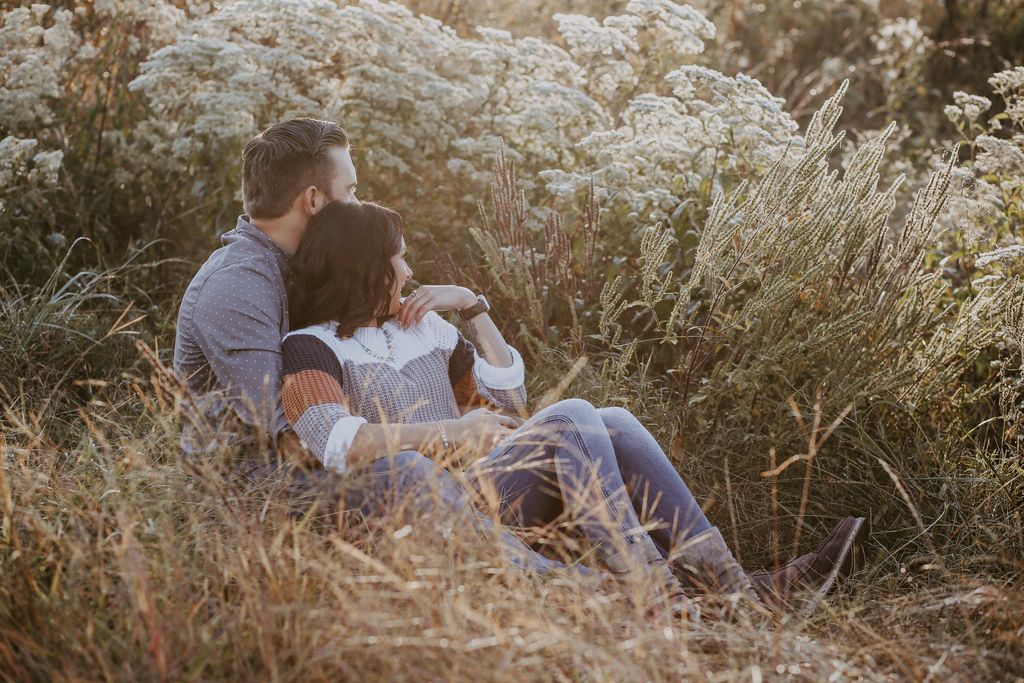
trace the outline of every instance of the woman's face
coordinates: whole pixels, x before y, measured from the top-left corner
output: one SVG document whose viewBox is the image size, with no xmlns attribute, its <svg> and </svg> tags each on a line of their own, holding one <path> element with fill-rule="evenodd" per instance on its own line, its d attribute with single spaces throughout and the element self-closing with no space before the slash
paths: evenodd
<svg viewBox="0 0 1024 683">
<path fill-rule="evenodd" d="M 400 300 L 402 291 L 407 281 L 414 275 L 412 270 L 405 260 L 406 248 L 404 237 L 403 236 L 399 253 L 391 257 L 391 264 L 394 270 L 396 277 L 394 286 L 391 293 L 391 298 L 389 306 L 388 315 L 395 315 L 399 310 L 401 305 Z"/>
</svg>

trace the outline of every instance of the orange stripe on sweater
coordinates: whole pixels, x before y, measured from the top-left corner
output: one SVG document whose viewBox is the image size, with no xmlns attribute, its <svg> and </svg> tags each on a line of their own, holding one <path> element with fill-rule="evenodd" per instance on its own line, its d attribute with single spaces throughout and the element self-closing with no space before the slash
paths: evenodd
<svg viewBox="0 0 1024 683">
<path fill-rule="evenodd" d="M 453 386 L 453 390 L 457 405 L 462 406 L 479 407 L 484 406 L 492 409 L 496 407 L 480 395 L 477 389 L 475 378 L 471 367 Z"/>
<path fill-rule="evenodd" d="M 290 423 L 294 424 L 309 407 L 328 403 L 335 403 L 344 405 L 346 402 L 340 385 L 337 380 L 328 373 L 320 370 L 305 370 L 286 376 L 283 383 L 282 398 L 285 414 Z"/>
</svg>

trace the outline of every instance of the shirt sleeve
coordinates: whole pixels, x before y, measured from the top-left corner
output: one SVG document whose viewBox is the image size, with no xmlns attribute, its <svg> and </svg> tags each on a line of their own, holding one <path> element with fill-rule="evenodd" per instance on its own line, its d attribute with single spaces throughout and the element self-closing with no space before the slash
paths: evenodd
<svg viewBox="0 0 1024 683">
<path fill-rule="evenodd" d="M 286 337 L 282 346 L 284 371 L 283 390 L 283 401 L 286 417 L 304 444 L 326 468 L 341 471 L 347 470 L 347 454 L 358 430 L 367 420 L 349 413 L 342 389 L 342 375 L 340 362 L 334 352 L 321 340 L 309 334 L 294 334 Z"/>
<path fill-rule="evenodd" d="M 512 412 L 518 412 L 526 406 L 525 369 L 520 353 L 513 347 L 507 346 L 513 358 L 512 365 L 506 368 L 497 367 L 490 364 L 480 356 L 473 344 L 459 330 L 454 348 L 449 359 L 449 376 L 456 399 L 456 403 L 461 406 L 474 406 L 490 404 Z"/>
<path fill-rule="evenodd" d="M 224 388 L 228 402 L 243 421 L 251 425 L 261 424 L 271 432 L 275 443 L 278 435 L 287 425 L 280 398 L 281 382 L 281 339 L 283 302 L 281 293 L 266 275 L 253 267 L 225 268 L 210 277 L 197 297 L 192 319 L 195 338 L 220 386 Z"/>
</svg>

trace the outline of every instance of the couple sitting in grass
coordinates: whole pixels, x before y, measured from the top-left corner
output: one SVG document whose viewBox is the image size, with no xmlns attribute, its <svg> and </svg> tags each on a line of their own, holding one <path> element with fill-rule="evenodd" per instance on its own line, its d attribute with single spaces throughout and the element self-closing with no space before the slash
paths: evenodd
<svg viewBox="0 0 1024 683">
<path fill-rule="evenodd" d="M 341 505 L 380 516 L 395 499 L 448 507 L 444 514 L 467 516 L 478 526 L 491 523 L 472 501 L 485 501 L 501 522 L 498 537 L 510 561 L 530 572 L 561 570 L 615 577 L 636 572 L 647 573 L 661 589 L 658 603 L 693 614 L 690 598 L 698 595 L 812 610 L 845 568 L 863 519 L 843 519 L 817 549 L 773 571 L 746 572 L 740 567 L 717 528 L 712 525 L 656 440 L 633 414 L 620 407 L 596 407 L 581 399 L 560 400 L 527 418 L 524 359 L 504 339 L 492 316 L 511 318 L 516 311 L 493 311 L 484 295 L 455 284 L 421 285 L 402 295 L 414 273 L 407 258 L 403 221 L 397 212 L 355 198 L 356 175 L 346 134 L 335 123 L 295 118 L 270 127 L 247 144 L 242 156 L 244 214 L 188 285 L 179 314 L 173 361 L 214 432 L 185 426 L 182 447 L 188 457 L 229 441 L 257 450 L 259 434 L 270 435 L 275 468 L 312 454 L 317 466 L 301 475 L 305 482 L 338 475 L 359 484 L 344 488 Z M 511 527 L 547 527 L 568 518 L 592 546 L 604 570 L 565 565 L 536 552 Z M 458 479 L 443 465 L 463 461 Z M 218 434 L 214 444 L 198 435 Z"/>
</svg>

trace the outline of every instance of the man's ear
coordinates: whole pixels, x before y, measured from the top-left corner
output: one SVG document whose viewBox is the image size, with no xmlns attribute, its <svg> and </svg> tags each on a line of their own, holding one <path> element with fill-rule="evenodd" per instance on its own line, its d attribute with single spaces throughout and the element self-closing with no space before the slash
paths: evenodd
<svg viewBox="0 0 1024 683">
<path fill-rule="evenodd" d="M 300 198 L 302 210 L 307 216 L 311 217 L 317 213 L 326 203 L 326 197 L 315 185 L 310 185 L 300 193 Z"/>
</svg>

